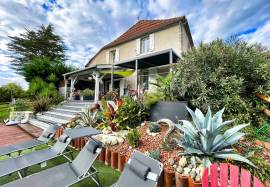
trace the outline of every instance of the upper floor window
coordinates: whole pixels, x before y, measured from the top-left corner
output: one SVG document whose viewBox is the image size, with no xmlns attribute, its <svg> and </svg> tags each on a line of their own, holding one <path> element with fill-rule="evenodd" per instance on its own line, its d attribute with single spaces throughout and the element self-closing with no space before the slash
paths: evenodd
<svg viewBox="0 0 270 187">
<path fill-rule="evenodd" d="M 150 40 L 149 36 L 148 36 L 141 38 L 140 46 L 141 44 L 140 48 L 140 52 L 142 53 L 146 53 L 150 51 Z"/>
<path fill-rule="evenodd" d="M 111 62 L 114 64 L 116 61 L 116 50 L 112 50 L 114 51 L 111 51 L 111 55 L 112 57 Z"/>
</svg>

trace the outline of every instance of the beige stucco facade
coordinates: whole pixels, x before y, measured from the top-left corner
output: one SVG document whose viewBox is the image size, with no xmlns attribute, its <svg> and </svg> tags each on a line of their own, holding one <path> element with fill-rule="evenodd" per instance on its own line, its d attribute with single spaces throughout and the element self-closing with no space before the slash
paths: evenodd
<svg viewBox="0 0 270 187">
<path fill-rule="evenodd" d="M 168 49 L 173 49 L 175 53 L 180 57 L 182 53 L 187 51 L 191 49 L 191 45 L 185 29 L 181 24 L 176 24 L 174 25 L 163 29 L 153 33 L 148 33 L 154 35 L 154 43 L 153 50 L 148 53 L 155 52 L 156 52 Z M 137 39 L 139 38 L 136 38 L 132 40 L 111 48 L 101 50 L 95 57 L 88 66 L 94 66 L 100 64 L 112 64 L 113 61 L 111 55 L 109 55 L 109 60 L 110 61 L 106 60 L 106 53 L 111 53 L 111 51 L 118 49 L 119 51 L 119 57 L 118 61 L 121 62 L 128 61 L 129 59 L 133 59 L 144 54 L 138 54 L 136 50 L 137 50 Z"/>
<path fill-rule="evenodd" d="M 118 89 L 121 96 L 127 94 L 127 91 L 135 90 L 139 93 L 146 91 L 150 92 L 156 90 L 155 86 L 151 82 L 156 82 L 156 75 L 166 76 L 172 69 L 172 65 L 185 52 L 191 50 L 193 44 L 189 29 L 187 25 L 183 26 L 184 22 L 179 22 L 155 31 L 127 41 L 109 48 L 103 47 L 90 61 L 85 69 L 78 72 L 74 72 L 66 76 L 72 81 L 76 80 L 93 81 L 93 75 L 89 72 L 89 76 L 87 73 L 88 72 L 98 67 L 97 65 L 103 65 L 99 67 L 105 67 L 104 63 L 109 65 L 114 63 L 117 67 L 125 68 L 123 64 L 133 63 L 134 74 L 128 77 L 116 78 L 112 73 L 110 78 L 101 76 L 95 79 L 95 86 L 98 85 L 95 89 L 95 100 L 99 98 L 99 93 L 105 93 L 112 89 Z M 70 86 L 71 94 L 75 83 Z M 77 75 L 81 73 L 83 77 Z M 147 45 L 147 50 L 141 50 L 146 48 Z M 137 68 L 140 66 L 145 68 Z M 106 66 L 111 68 L 114 66 Z"/>
</svg>

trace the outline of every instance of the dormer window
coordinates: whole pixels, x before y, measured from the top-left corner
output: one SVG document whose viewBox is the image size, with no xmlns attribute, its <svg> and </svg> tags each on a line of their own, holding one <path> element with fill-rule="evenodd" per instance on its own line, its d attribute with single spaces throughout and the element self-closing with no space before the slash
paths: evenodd
<svg viewBox="0 0 270 187">
<path fill-rule="evenodd" d="M 141 53 L 146 53 L 150 51 L 150 41 L 149 34 L 148 36 L 141 38 L 141 40 L 140 45 L 141 43 L 140 49 L 141 49 L 140 53 L 143 54 Z"/>
</svg>

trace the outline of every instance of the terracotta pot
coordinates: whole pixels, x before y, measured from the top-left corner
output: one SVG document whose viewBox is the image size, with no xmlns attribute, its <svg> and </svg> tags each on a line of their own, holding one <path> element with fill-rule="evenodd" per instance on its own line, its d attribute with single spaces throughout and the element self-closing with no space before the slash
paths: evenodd
<svg viewBox="0 0 270 187">
<path fill-rule="evenodd" d="M 118 171 L 122 172 L 124 168 L 125 162 L 125 155 L 118 154 Z"/>
<path fill-rule="evenodd" d="M 86 144 L 88 140 L 85 136 L 84 139 L 83 137 L 81 141 L 81 145 L 80 149 L 82 149 Z"/>
<path fill-rule="evenodd" d="M 111 152 L 108 147 L 107 149 L 106 147 L 105 156 L 105 165 L 110 165 L 111 163 Z"/>
<path fill-rule="evenodd" d="M 270 181 L 267 181 L 264 183 L 265 187 L 270 187 Z"/>
<path fill-rule="evenodd" d="M 130 157 L 126 155 L 125 156 L 125 164 L 127 164 Z"/>
<path fill-rule="evenodd" d="M 201 182 L 197 182 L 195 181 L 190 177 L 188 177 L 188 187 L 202 187 L 202 183 Z"/>
<path fill-rule="evenodd" d="M 258 145 L 270 150 L 270 143 L 269 142 L 265 142 L 258 140 L 257 140 L 254 142 Z"/>
<path fill-rule="evenodd" d="M 77 143 L 76 148 L 80 150 L 81 146 L 82 138 L 78 138 L 77 141 Z"/>
<path fill-rule="evenodd" d="M 188 187 L 188 177 L 186 176 L 184 176 L 180 174 L 177 172 L 175 174 L 176 183 L 176 187 Z"/>
<path fill-rule="evenodd" d="M 268 109 L 264 109 L 263 113 L 264 112 L 269 118 L 270 116 L 270 110 Z"/>
<path fill-rule="evenodd" d="M 117 169 L 118 167 L 118 152 L 112 151 L 111 152 L 111 166 L 113 169 Z"/>
<path fill-rule="evenodd" d="M 268 96 L 257 93 L 255 95 L 259 98 L 269 103 L 270 103 L 270 97 Z"/>
<path fill-rule="evenodd" d="M 176 172 L 165 169 L 164 172 L 164 187 L 173 187 L 175 183 L 175 173 Z"/>
<path fill-rule="evenodd" d="M 157 187 L 163 187 L 164 185 L 164 172 L 163 170 L 158 181 Z"/>
<path fill-rule="evenodd" d="M 103 146 L 100 154 L 99 157 L 99 159 L 100 161 L 105 162 L 105 149 Z"/>
</svg>

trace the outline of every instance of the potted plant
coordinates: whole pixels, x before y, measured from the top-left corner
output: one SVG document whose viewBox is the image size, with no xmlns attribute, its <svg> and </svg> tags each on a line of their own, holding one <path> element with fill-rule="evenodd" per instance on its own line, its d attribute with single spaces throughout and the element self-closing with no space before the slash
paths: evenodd
<svg viewBox="0 0 270 187">
<path fill-rule="evenodd" d="M 150 113 L 150 121 L 157 121 L 160 119 L 165 118 L 170 119 L 175 122 L 176 122 L 180 119 L 187 119 L 188 117 L 188 113 L 186 109 L 187 103 L 187 101 L 179 101 L 175 99 L 172 93 L 171 86 L 173 75 L 174 74 L 170 73 L 165 77 L 164 77 L 157 75 L 156 81 L 155 83 L 151 82 L 150 84 L 151 84 L 157 87 L 156 91 L 148 93 L 145 94 L 143 104 L 149 109 Z"/>
<path fill-rule="evenodd" d="M 84 100 L 93 100 L 94 92 L 94 91 L 88 88 L 86 89 L 84 89 L 81 93 L 81 97 L 82 95 L 81 99 Z"/>
</svg>

